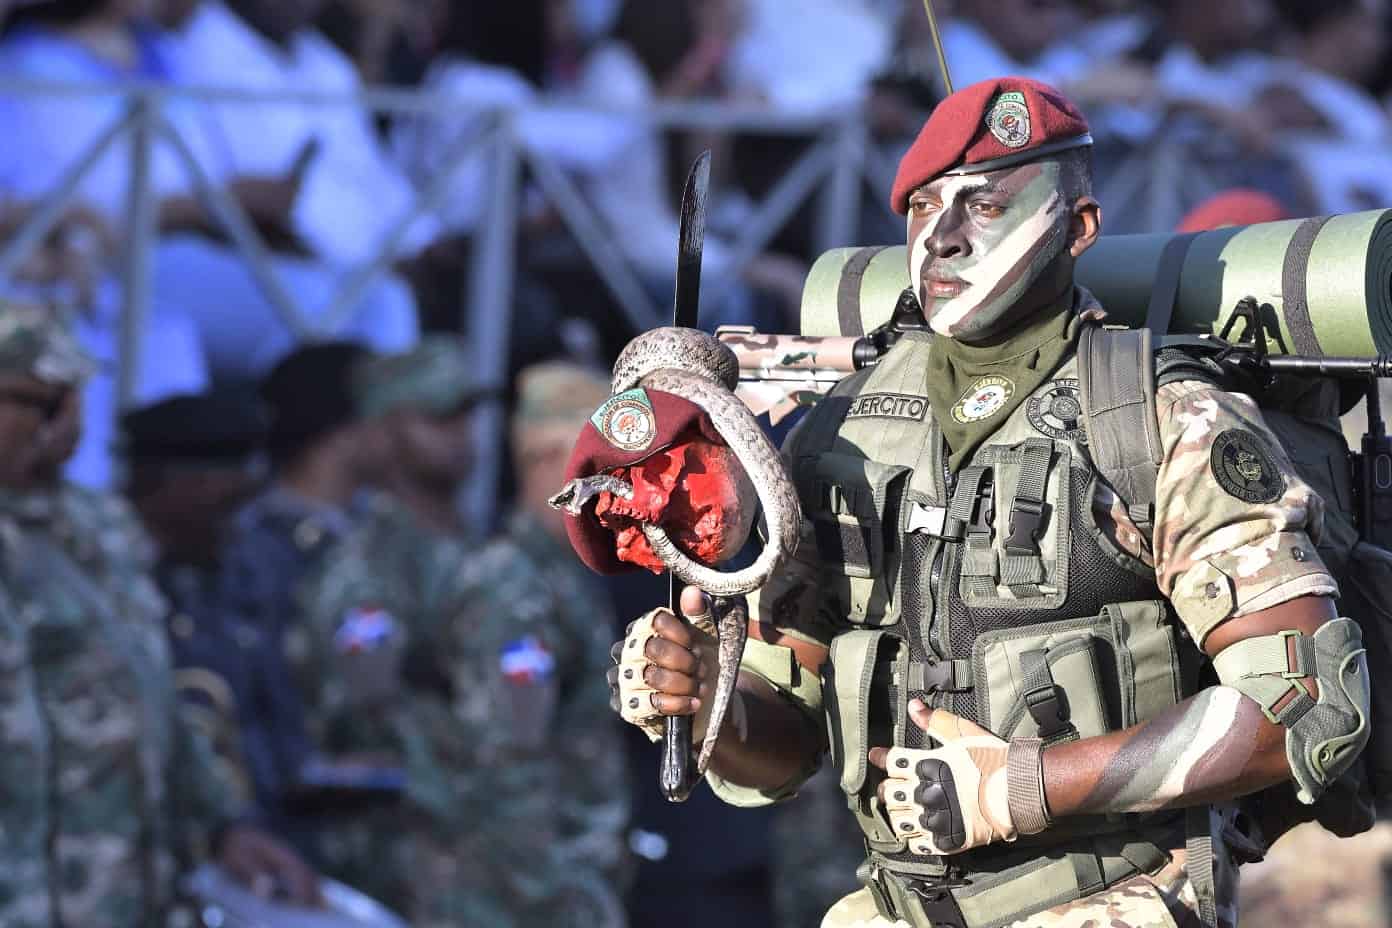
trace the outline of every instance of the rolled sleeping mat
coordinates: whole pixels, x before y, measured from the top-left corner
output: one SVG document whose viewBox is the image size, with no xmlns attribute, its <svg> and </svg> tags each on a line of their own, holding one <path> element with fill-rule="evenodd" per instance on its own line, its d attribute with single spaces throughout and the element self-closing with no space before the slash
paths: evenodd
<svg viewBox="0 0 1392 928">
<path fill-rule="evenodd" d="M 1157 281 L 1174 294 L 1168 334 L 1218 334 L 1240 300 L 1248 295 L 1273 306 L 1286 353 L 1317 357 L 1392 354 L 1392 209 L 1334 216 L 1280 221 L 1179 236 L 1167 234 L 1104 236 L 1078 262 L 1076 280 L 1095 294 L 1113 321 L 1136 327 L 1146 324 Z M 904 246 L 833 249 L 813 265 L 804 288 L 800 334 L 808 336 L 862 335 L 889 320 L 901 291 L 910 284 Z M 1160 281 L 1163 265 L 1170 281 Z"/>
</svg>

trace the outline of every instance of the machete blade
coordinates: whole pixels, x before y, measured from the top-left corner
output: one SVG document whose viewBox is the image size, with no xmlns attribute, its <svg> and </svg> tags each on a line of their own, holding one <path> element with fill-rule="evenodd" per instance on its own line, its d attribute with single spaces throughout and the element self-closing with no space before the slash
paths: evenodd
<svg viewBox="0 0 1392 928">
<path fill-rule="evenodd" d="M 711 167 L 711 153 L 708 149 L 696 159 L 690 171 L 682 194 L 679 225 L 679 244 L 675 283 L 673 326 L 695 328 L 698 323 L 701 267 L 706 223 L 706 213 Z"/>
<path fill-rule="evenodd" d="M 679 238 L 672 325 L 676 327 L 693 328 L 698 327 L 700 282 L 712 153 L 708 149 L 698 157 L 691 168 L 682 195 L 679 222 Z M 692 751 L 692 718 L 688 716 L 668 716 L 665 721 L 659 785 L 669 802 L 684 802 L 694 785 L 691 781 Z M 679 598 L 680 592 L 675 576 L 669 572 L 669 609 L 680 618 Z"/>
</svg>

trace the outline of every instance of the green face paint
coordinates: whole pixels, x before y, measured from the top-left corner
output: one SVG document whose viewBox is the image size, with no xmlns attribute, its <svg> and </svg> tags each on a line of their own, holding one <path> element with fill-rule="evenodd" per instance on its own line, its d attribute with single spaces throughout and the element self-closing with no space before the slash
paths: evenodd
<svg viewBox="0 0 1392 928">
<path fill-rule="evenodd" d="M 976 175 L 939 177 L 911 195 L 908 229 L 910 274 L 919 283 L 919 297 L 931 328 L 939 334 L 967 341 L 999 333 L 1015 316 L 1012 310 L 1065 248 L 1070 212 L 1060 189 L 1061 167 L 1057 161 L 1044 160 Z"/>
</svg>

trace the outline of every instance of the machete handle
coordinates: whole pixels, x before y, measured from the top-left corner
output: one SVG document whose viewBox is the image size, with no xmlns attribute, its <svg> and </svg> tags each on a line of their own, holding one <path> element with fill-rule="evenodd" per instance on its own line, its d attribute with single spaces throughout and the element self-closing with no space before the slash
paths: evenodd
<svg viewBox="0 0 1392 928">
<path fill-rule="evenodd" d="M 659 783 L 665 798 L 670 802 L 683 802 L 689 797 L 691 790 L 692 742 L 692 716 L 666 716 L 664 726 L 664 734 Z"/>
</svg>

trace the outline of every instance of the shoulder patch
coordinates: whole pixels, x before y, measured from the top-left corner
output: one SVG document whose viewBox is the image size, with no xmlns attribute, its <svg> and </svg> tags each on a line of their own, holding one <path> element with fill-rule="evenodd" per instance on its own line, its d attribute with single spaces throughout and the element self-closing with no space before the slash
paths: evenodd
<svg viewBox="0 0 1392 928">
<path fill-rule="evenodd" d="M 1079 380 L 1074 378 L 1062 378 L 1052 382 L 1044 393 L 1030 398 L 1026 405 L 1026 415 L 1032 426 L 1043 434 L 1056 439 L 1067 439 L 1086 445 L 1086 432 L 1082 424 L 1082 406 L 1080 394 Z"/>
<path fill-rule="evenodd" d="M 951 414 L 957 422 L 965 424 L 979 421 L 989 418 L 1002 409 L 1011 398 L 1015 390 L 1014 382 L 1001 375 L 990 375 L 980 378 L 970 386 L 952 409 Z"/>
<path fill-rule="evenodd" d="M 549 680 L 555 669 L 555 658 L 538 636 L 529 635 L 508 643 L 501 649 L 499 663 L 503 677 L 510 682 L 517 684 L 536 684 Z"/>
<path fill-rule="evenodd" d="M 1267 443 L 1255 434 L 1245 429 L 1230 429 L 1219 434 L 1213 442 L 1210 458 L 1211 470 L 1219 485 L 1231 496 L 1252 504 L 1273 503 L 1285 492 L 1285 480 Z"/>
<path fill-rule="evenodd" d="M 333 636 L 334 647 L 340 654 L 353 654 L 375 651 L 386 645 L 395 635 L 397 624 L 392 614 L 375 605 L 361 605 L 347 610 Z"/>
<path fill-rule="evenodd" d="M 649 447 L 655 439 L 657 431 L 653 406 L 645 391 L 640 387 L 614 395 L 591 416 L 591 421 L 604 439 L 614 446 L 625 451 L 641 451 Z"/>
</svg>

